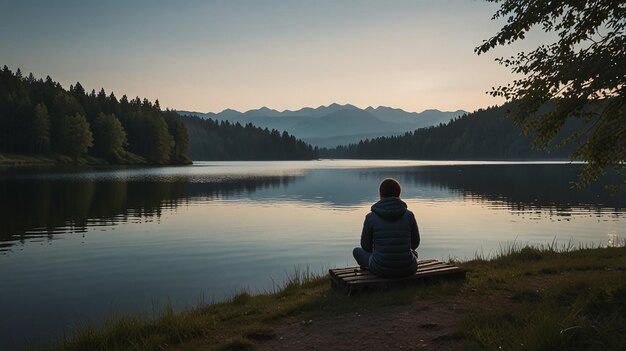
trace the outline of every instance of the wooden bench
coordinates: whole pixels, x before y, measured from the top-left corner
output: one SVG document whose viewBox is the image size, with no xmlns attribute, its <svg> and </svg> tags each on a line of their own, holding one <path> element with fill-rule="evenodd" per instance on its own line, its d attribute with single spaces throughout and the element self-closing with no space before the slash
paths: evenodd
<svg viewBox="0 0 626 351">
<path fill-rule="evenodd" d="M 395 285 L 403 285 L 414 284 L 434 279 L 464 279 L 466 274 L 465 270 L 459 267 L 435 260 L 418 260 L 418 269 L 416 273 L 408 277 L 400 278 L 382 278 L 375 275 L 368 270 L 364 270 L 359 267 L 335 268 L 329 270 L 331 281 L 332 288 L 344 290 L 349 295 L 357 291 L 368 288 L 383 288 Z"/>
</svg>

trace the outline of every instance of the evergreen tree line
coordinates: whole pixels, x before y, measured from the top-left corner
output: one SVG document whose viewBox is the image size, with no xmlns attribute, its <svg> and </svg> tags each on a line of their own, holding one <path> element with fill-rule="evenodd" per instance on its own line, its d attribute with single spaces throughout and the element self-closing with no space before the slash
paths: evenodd
<svg viewBox="0 0 626 351">
<path fill-rule="evenodd" d="M 249 123 L 244 126 L 237 122 L 233 124 L 227 121 L 218 122 L 212 119 L 204 119 L 194 116 L 181 116 L 182 120 L 188 130 L 190 143 L 189 148 L 191 158 L 195 160 L 309 160 L 319 158 L 318 148 L 304 142 L 285 132 L 281 133 L 275 129 L 271 130 L 256 127 Z"/>
<path fill-rule="evenodd" d="M 543 150 L 532 149 L 532 135 L 524 136 L 521 131 L 506 115 L 507 106 L 494 106 L 457 117 L 446 124 L 441 123 L 437 126 L 419 129 L 400 135 L 363 140 L 358 143 L 329 149 L 324 148 L 320 150 L 321 157 L 328 158 L 387 159 L 419 159 L 442 160 L 493 160 L 516 159 L 566 159 L 571 148 L 554 149 L 550 152 Z M 574 121 L 570 121 L 563 127 L 563 133 L 572 132 L 576 127 Z"/>
<path fill-rule="evenodd" d="M 89 156 L 107 160 L 112 163 L 141 163 L 168 164 L 189 163 L 187 132 L 177 113 L 170 111 L 161 111 L 158 100 L 152 103 L 146 99 L 137 98 L 130 100 L 124 95 L 119 101 L 112 91 L 108 96 L 102 88 L 97 94 L 94 89 L 88 94 L 79 82 L 65 90 L 58 82 L 54 82 L 49 76 L 45 80 L 36 78 L 31 74 L 27 77 L 23 77 L 19 69 L 14 73 L 5 65 L 0 73 L 0 152 L 42 155 L 60 154 L 69 156 L 76 162 Z"/>
</svg>

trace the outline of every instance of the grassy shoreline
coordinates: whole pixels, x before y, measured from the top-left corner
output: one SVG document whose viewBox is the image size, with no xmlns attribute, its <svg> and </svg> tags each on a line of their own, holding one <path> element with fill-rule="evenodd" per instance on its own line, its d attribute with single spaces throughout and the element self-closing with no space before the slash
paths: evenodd
<svg viewBox="0 0 626 351">
<path fill-rule="evenodd" d="M 120 163 L 112 163 L 100 158 L 89 156 L 81 157 L 77 161 L 66 155 L 52 153 L 47 155 L 25 154 L 0 153 L 0 166 L 58 166 L 81 165 L 95 166 L 118 165 L 131 165 L 154 166 L 160 166 L 157 164 L 152 164 L 142 157 L 128 152 L 124 155 L 124 160 Z M 164 164 L 165 166 L 174 165 L 182 165 L 193 164 L 190 161 L 186 163 Z"/>
<path fill-rule="evenodd" d="M 351 298 L 331 289 L 327 276 L 296 270 L 282 286 L 271 292 L 257 295 L 241 292 L 227 301 L 198 307 L 177 313 L 167 306 L 157 318 L 147 319 L 136 316 L 124 316 L 113 318 L 100 328 L 85 327 L 74 334 L 49 345 L 33 348 L 37 350 L 145 350 L 165 349 L 176 350 L 191 349 L 246 350 L 276 340 L 278 331 L 285 326 L 301 321 L 327 319 L 359 311 L 363 306 L 382 313 L 396 306 L 410 306 L 414 304 L 445 304 L 450 298 L 465 301 L 464 311 L 459 317 L 453 337 L 467 349 L 622 349 L 626 344 L 626 337 L 623 332 L 626 318 L 626 247 L 600 248 L 574 248 L 570 246 L 558 248 L 553 245 L 538 247 L 512 245 L 504 248 L 492 258 L 477 257 L 471 260 L 456 263 L 469 271 L 464 282 L 441 282 L 420 286 L 364 293 Z"/>
<path fill-rule="evenodd" d="M 0 166 L 10 166 L 33 165 L 46 165 L 69 164 L 73 163 L 73 161 L 70 157 L 62 155 L 51 155 L 47 156 L 31 154 L 22 154 L 0 153 Z"/>
</svg>

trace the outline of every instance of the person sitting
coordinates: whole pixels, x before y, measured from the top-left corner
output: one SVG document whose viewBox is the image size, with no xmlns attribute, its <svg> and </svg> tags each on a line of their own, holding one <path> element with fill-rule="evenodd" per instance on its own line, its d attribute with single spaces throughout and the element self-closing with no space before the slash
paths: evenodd
<svg viewBox="0 0 626 351">
<path fill-rule="evenodd" d="M 407 207 L 406 203 L 400 199 L 401 189 L 400 183 L 391 177 L 381 181 L 379 188 L 380 200 L 371 206 L 371 212 L 365 218 L 360 242 L 361 246 L 354 248 L 353 255 L 359 265 L 377 275 L 386 278 L 396 278 L 409 276 L 415 273 L 417 268 L 416 254 L 414 250 L 420 245 L 420 236 L 415 216 Z"/>
</svg>

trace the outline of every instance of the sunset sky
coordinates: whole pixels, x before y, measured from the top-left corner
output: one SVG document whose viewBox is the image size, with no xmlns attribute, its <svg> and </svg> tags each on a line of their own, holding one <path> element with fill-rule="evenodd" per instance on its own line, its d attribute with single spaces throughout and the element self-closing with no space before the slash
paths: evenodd
<svg viewBox="0 0 626 351">
<path fill-rule="evenodd" d="M 227 108 L 246 110 L 265 106 L 280 110 L 340 103 L 350 103 L 360 107 L 385 105 L 416 112 L 431 108 L 446 110 L 472 110 L 502 102 L 484 93 L 493 86 L 504 84 L 514 79 L 508 70 L 494 62 L 494 57 L 511 55 L 518 50 L 531 48 L 544 35 L 535 33 L 522 44 L 496 50 L 493 54 L 477 56 L 473 48 L 497 32 L 504 22 L 490 20 L 498 6 L 484 1 L 465 0 L 443 1 L 203 1 L 4 1 L 0 13 L 0 64 L 42 77 L 49 75 L 65 87 L 78 81 L 88 90 L 104 88 L 120 97 L 124 94 L 160 100 L 161 107 L 204 112 L 217 112 Z"/>
</svg>

